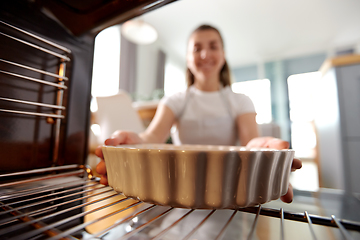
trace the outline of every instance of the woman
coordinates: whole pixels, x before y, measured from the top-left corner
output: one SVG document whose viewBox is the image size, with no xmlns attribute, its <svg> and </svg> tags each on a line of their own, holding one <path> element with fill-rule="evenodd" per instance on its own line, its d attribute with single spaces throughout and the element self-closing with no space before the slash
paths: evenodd
<svg viewBox="0 0 360 240">
<path fill-rule="evenodd" d="M 164 143 L 170 134 L 170 130 L 174 124 L 177 130 L 173 136 L 174 144 L 202 144 L 225 145 L 235 145 L 238 139 L 241 145 L 249 147 L 264 147 L 280 149 L 289 148 L 288 142 L 270 137 L 260 137 L 255 119 L 256 115 L 254 107 L 250 99 L 246 95 L 232 93 L 230 86 L 230 72 L 225 57 L 223 40 L 218 30 L 210 25 L 202 25 L 193 32 L 189 39 L 187 55 L 187 77 L 188 87 L 187 91 L 161 100 L 153 120 L 145 132 L 138 134 L 127 131 L 116 131 L 104 144 L 109 145 L 151 143 Z M 102 175 L 100 182 L 107 185 L 106 171 L 104 161 L 100 161 L 97 167 L 97 172 Z M 285 202 L 291 202 L 293 197 L 292 189 L 289 185 L 289 192 L 280 198 Z M 294 159 L 292 168 L 293 170 L 301 168 L 301 160 Z M 96 155 L 103 158 L 100 146 L 96 150 Z"/>
</svg>

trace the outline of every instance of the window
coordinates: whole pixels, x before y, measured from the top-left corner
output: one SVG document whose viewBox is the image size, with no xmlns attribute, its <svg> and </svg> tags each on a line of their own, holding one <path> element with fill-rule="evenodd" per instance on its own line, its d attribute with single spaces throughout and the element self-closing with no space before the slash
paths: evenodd
<svg viewBox="0 0 360 240">
<path fill-rule="evenodd" d="M 257 113 L 256 120 L 258 124 L 266 123 L 270 123 L 272 121 L 271 104 L 271 96 L 270 79 L 262 79 L 260 80 L 254 80 L 242 82 L 237 82 L 232 84 L 232 90 L 237 93 L 242 93 L 250 97 L 254 104 Z"/>
<path fill-rule="evenodd" d="M 117 94 L 119 89 L 120 58 L 120 26 L 114 26 L 104 30 L 97 35 L 95 39 L 94 58 L 93 67 L 92 88 L 91 92 L 93 97 L 100 96 L 109 96 Z"/>
<path fill-rule="evenodd" d="M 314 85 L 321 76 L 321 72 L 311 72 L 313 73 L 298 74 L 290 76 L 288 80 L 289 104 L 290 108 L 291 134 L 292 147 L 296 151 L 297 157 L 303 158 L 314 159 L 316 155 L 316 137 L 314 123 L 314 115 L 315 111 L 314 106 Z"/>
<path fill-rule="evenodd" d="M 169 62 L 167 62 L 165 66 L 164 87 L 164 95 L 166 96 L 170 96 L 174 94 L 175 93 L 186 90 L 186 86 L 185 75 L 184 70 Z"/>
<path fill-rule="evenodd" d="M 295 189 L 296 188 L 302 190 L 317 191 L 319 188 L 318 167 L 315 160 L 316 158 L 316 146 L 317 142 L 314 121 L 315 107 L 314 109 L 315 86 L 316 82 L 321 76 L 321 72 L 312 72 L 310 73 L 298 74 L 290 76 L 288 80 L 289 103 L 290 109 L 291 133 L 292 147 L 295 151 L 295 155 L 303 161 L 303 165 L 302 169 L 291 174 L 290 181 Z"/>
<path fill-rule="evenodd" d="M 98 108 L 95 97 L 100 96 L 109 96 L 117 94 L 119 90 L 120 57 L 120 26 L 114 26 L 104 30 L 97 35 L 95 39 L 92 82 L 91 91 L 92 97 L 90 108 L 91 112 L 96 112 Z M 97 124 L 92 124 L 91 127 L 92 133 L 96 136 L 100 136 L 100 126 Z M 98 143 L 96 139 L 94 139 L 92 144 L 96 145 Z"/>
</svg>

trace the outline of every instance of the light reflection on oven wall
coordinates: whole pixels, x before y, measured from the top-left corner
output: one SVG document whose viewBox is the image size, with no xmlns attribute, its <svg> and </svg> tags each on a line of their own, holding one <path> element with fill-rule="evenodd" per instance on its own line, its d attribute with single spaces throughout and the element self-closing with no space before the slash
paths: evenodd
<svg viewBox="0 0 360 240">
<path fill-rule="evenodd" d="M 303 169 L 291 175 L 293 187 L 304 190 L 316 191 L 320 187 L 347 189 L 346 184 L 352 179 L 347 179 L 343 169 L 341 161 L 345 159 L 337 160 L 336 164 L 342 166 L 338 169 L 324 168 L 328 163 L 319 155 L 320 140 L 314 114 L 318 112 L 314 107 L 319 107 L 318 93 L 327 89 L 314 83 L 321 80 L 322 76 L 319 69 L 328 58 L 349 54 L 358 54 L 360 50 L 360 28 L 352 21 L 337 21 L 340 10 L 349 17 L 354 15 L 352 3 L 347 1 L 338 6 L 325 1 L 311 7 L 313 12 L 307 11 L 307 21 L 302 18 L 308 3 L 302 3 L 303 6 L 290 6 L 279 0 L 274 2 L 261 13 L 254 11 L 252 3 L 240 8 L 235 2 L 227 0 L 232 9 L 227 9 L 226 16 L 231 22 L 224 20 L 221 14 L 215 19 L 211 17 L 215 10 L 205 0 L 199 0 L 189 8 L 190 0 L 183 0 L 141 16 L 141 20 L 151 24 L 158 32 L 158 39 L 153 43 L 145 45 L 133 44 L 121 35 L 121 26 L 116 26 L 117 31 L 113 31 L 113 37 L 107 37 L 101 46 L 113 49 L 108 56 L 99 57 L 101 63 L 107 66 L 121 59 L 126 59 L 133 64 L 129 67 L 120 61 L 120 68 L 113 71 L 113 78 L 106 75 L 110 73 L 103 67 L 99 76 L 94 75 L 93 83 L 102 82 L 92 89 L 96 91 L 103 87 L 108 87 L 106 95 L 116 94 L 117 84 L 131 96 L 137 111 L 144 110 L 140 106 L 151 103 L 149 109 L 156 110 L 156 104 L 162 95 L 167 95 L 186 88 L 184 77 L 185 61 L 184 56 L 188 35 L 199 23 L 209 23 L 219 27 L 225 39 L 225 49 L 232 71 L 234 84 L 250 83 L 264 79 L 269 79 L 270 87 L 266 88 L 269 98 L 257 107 L 258 114 L 265 116 L 266 121 L 257 121 L 261 123 L 272 123 L 279 127 L 281 138 L 289 141 L 304 164 Z M 259 91 L 259 85 L 248 89 L 248 96 Z M 100 134 L 102 126 L 93 125 L 94 133 Z M 188 16 L 191 24 L 183 18 L 185 9 Z M 105 84 L 103 80 L 112 78 L 114 83 Z M 149 114 L 143 120 L 147 126 L 149 119 Z M 165 62 L 160 57 L 161 53 L 165 55 Z M 239 16 L 247 20 L 244 25 Z M 94 73 L 97 69 L 95 56 Z M 115 47 L 110 47 L 114 42 L 118 41 Z M 205 12 L 200 6 L 206 6 Z M 166 24 L 160 19 L 167 19 Z M 235 45 L 233 39 L 239 40 Z M 237 60 L 234 55 L 241 56 Z M 320 34 L 317 29 L 323 29 Z M 158 74 L 163 70 L 163 76 Z M 333 184 L 337 181 L 343 184 Z M 319 23 L 316 19 L 323 19 Z M 169 28 L 177 30 L 171 32 Z M 260 102 L 254 98 L 253 102 Z M 122 79 L 121 76 L 130 76 Z M 281 9 L 282 13 L 276 12 Z"/>
</svg>

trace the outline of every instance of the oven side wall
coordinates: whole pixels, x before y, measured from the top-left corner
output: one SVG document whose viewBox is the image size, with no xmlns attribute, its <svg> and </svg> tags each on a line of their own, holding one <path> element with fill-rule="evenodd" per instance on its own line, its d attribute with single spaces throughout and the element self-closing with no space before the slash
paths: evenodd
<svg viewBox="0 0 360 240">
<path fill-rule="evenodd" d="M 0 1 L 0 20 L 56 43 L 71 50 L 71 54 L 67 54 L 71 60 L 66 67 L 66 76 L 70 79 L 64 84 L 69 88 L 64 91 L 63 105 L 67 108 L 61 112 L 65 117 L 61 120 L 59 144 L 59 154 L 54 159 L 55 139 L 55 126 L 46 117 L 30 116 L 14 113 L 0 112 L 0 172 L 4 173 L 52 166 L 53 165 L 84 164 L 87 155 L 90 113 L 91 85 L 93 54 L 95 35 L 89 34 L 78 37 L 74 37 L 57 22 L 44 14 L 41 8 L 31 2 L 14 0 L 15 1 Z M 39 102 L 49 104 L 56 104 L 57 89 L 15 77 L 0 73 L 0 97 Z M 7 37 L 0 36 L 0 59 L 19 63 L 49 72 L 58 72 L 58 59 L 49 57 L 36 49 L 25 46 L 21 46 Z M 25 69 L 18 68 L 2 62 L 0 66 L 1 71 L 12 72 L 49 81 L 56 81 L 56 79 L 37 73 L 32 73 Z M 0 109 L 6 109 L 25 108 L 22 110 L 34 112 L 49 111 L 41 107 L 28 106 L 24 107 L 12 102 L 0 101 Z M 18 34 L 13 30 L 0 23 L 0 32 L 8 34 Z M 45 44 L 36 43 L 43 47 L 49 47 Z M 24 40 L 30 40 L 25 35 Z"/>
</svg>

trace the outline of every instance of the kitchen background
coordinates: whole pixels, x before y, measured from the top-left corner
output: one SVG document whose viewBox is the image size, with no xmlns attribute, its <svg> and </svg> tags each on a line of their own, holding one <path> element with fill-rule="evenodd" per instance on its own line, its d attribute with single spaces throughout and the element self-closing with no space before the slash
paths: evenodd
<svg viewBox="0 0 360 240">
<path fill-rule="evenodd" d="M 185 89 L 185 59 L 187 39 L 192 30 L 201 24 L 207 23 L 218 27 L 224 38 L 226 56 L 233 73 L 233 90 L 247 94 L 253 99 L 258 114 L 257 118 L 258 124 L 279 128 L 280 137 L 290 142 L 297 155 L 305 163 L 302 170 L 292 174 L 291 180 L 294 187 L 303 190 L 317 191 L 319 187 L 323 187 L 360 192 L 360 188 L 353 183 L 359 182 L 356 172 L 360 169 L 360 150 L 352 154 L 352 161 L 339 157 L 346 147 L 330 147 L 337 144 L 344 146 L 344 139 L 319 149 L 321 136 L 315 120 L 319 115 L 319 96 L 328 89 L 330 83 L 320 84 L 326 73 L 318 71 L 327 59 L 343 56 L 360 54 L 360 0 L 309 0 L 297 1 L 275 0 L 270 1 L 260 0 L 251 1 L 227 0 L 220 1 L 214 0 L 180 0 L 133 20 L 139 24 L 147 23 L 154 27 L 157 35 L 152 43 L 136 43 L 125 35 L 125 24 L 111 27 L 100 33 L 96 39 L 92 91 L 93 99 L 92 110 L 94 114 L 92 129 L 93 136 L 92 141 L 96 144 L 101 142 L 101 130 L 105 127 L 97 124 L 96 112 L 97 110 L 96 97 L 116 95 L 120 89 L 127 92 L 131 98 L 132 106 L 135 110 L 156 108 L 156 104 L 161 97 Z M 333 155 L 337 159 L 324 159 L 321 150 Z M 360 115 L 355 111 L 350 115 L 360 123 Z M 114 103 L 106 111 L 120 111 Z M 345 174 L 346 168 L 351 168 L 353 175 Z M 355 136 L 355 146 L 359 144 L 359 136 Z M 354 107 L 358 107 L 360 102 L 358 97 L 355 102 Z M 356 93 L 360 92 L 359 84 L 355 89 Z M 357 124 L 355 131 L 360 132 Z M 333 128 L 341 128 L 335 124 Z M 360 80 L 360 73 L 356 78 Z"/>
</svg>

